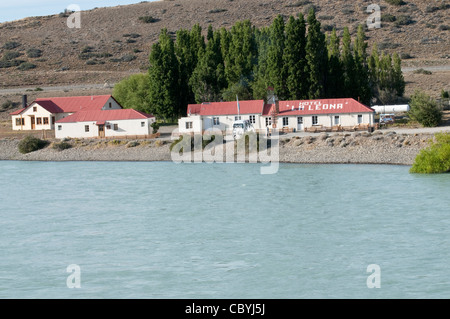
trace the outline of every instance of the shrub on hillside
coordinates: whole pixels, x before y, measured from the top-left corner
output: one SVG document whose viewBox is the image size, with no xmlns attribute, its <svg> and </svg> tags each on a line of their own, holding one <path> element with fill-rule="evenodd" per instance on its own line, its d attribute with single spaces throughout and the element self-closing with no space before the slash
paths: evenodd
<svg viewBox="0 0 450 319">
<path fill-rule="evenodd" d="M 414 163 L 410 170 L 411 173 L 422 173 L 426 174 L 439 173 L 450 173 L 450 133 L 439 133 L 435 135 L 435 140 L 430 147 L 422 150 L 416 158 Z"/>
<path fill-rule="evenodd" d="M 442 111 L 437 104 L 431 97 L 420 91 L 416 91 L 411 98 L 410 106 L 411 108 L 408 114 L 411 119 L 416 121 L 426 127 L 434 127 L 439 125 L 442 119 Z"/>
<path fill-rule="evenodd" d="M 158 19 L 154 18 L 151 16 L 142 16 L 138 18 L 140 19 L 139 20 L 144 23 L 153 23 L 159 21 Z"/>
<path fill-rule="evenodd" d="M 384 0 L 388 3 L 392 5 L 400 6 L 401 5 L 406 4 L 402 1 L 404 0 Z"/>
<path fill-rule="evenodd" d="M 28 62 L 23 62 L 25 63 L 21 63 L 18 67 L 19 70 L 24 71 L 36 68 L 36 65 L 32 63 Z"/>
<path fill-rule="evenodd" d="M 27 136 L 19 142 L 18 147 L 20 153 L 24 154 L 36 151 L 41 149 L 48 145 L 48 141 L 42 140 L 33 136 Z"/>
<path fill-rule="evenodd" d="M 42 51 L 39 49 L 33 48 L 31 48 L 26 51 L 28 57 L 31 58 L 38 58 L 42 56 Z"/>
<path fill-rule="evenodd" d="M 16 48 L 21 45 L 20 44 L 20 43 L 13 41 L 9 41 L 4 44 L 3 48 L 7 50 L 11 50 Z"/>
</svg>

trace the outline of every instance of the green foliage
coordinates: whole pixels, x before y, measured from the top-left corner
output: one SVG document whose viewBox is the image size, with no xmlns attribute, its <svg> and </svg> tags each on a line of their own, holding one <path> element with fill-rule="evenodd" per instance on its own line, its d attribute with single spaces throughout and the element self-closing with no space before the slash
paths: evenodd
<svg viewBox="0 0 450 319">
<path fill-rule="evenodd" d="M 411 173 L 433 174 L 434 173 L 450 173 L 450 133 L 439 133 L 435 135 L 434 142 L 427 148 L 422 150 L 417 156 L 414 163 L 410 170 Z"/>
<path fill-rule="evenodd" d="M 18 147 L 20 153 L 24 154 L 36 151 L 41 149 L 48 145 L 48 141 L 42 140 L 33 136 L 27 136 L 19 142 Z"/>
<path fill-rule="evenodd" d="M 414 74 L 418 74 L 431 75 L 432 73 L 431 71 L 423 69 L 424 68 L 420 68 L 413 71 Z"/>
<path fill-rule="evenodd" d="M 420 91 L 416 91 L 411 98 L 410 105 L 409 117 L 414 120 L 426 127 L 434 127 L 439 125 L 442 119 L 442 111 L 437 104 L 431 97 Z"/>
<path fill-rule="evenodd" d="M 150 84 L 149 77 L 148 73 L 144 74 L 135 74 L 128 77 L 124 79 L 115 85 L 113 91 L 113 96 L 123 107 L 128 108 L 132 108 L 149 113 L 151 113 L 154 111 L 151 106 L 149 102 L 149 94 Z"/>
<path fill-rule="evenodd" d="M 155 134 L 157 133 L 160 127 L 160 124 L 159 123 L 155 121 L 155 122 L 152 123 L 151 126 L 153 130 L 153 132 L 151 133 Z"/>
<path fill-rule="evenodd" d="M 449 92 L 444 90 L 445 89 L 442 89 L 441 94 L 441 98 L 444 99 L 448 99 L 450 97 Z"/>
<path fill-rule="evenodd" d="M 71 148 L 72 146 L 71 144 L 65 141 L 60 141 L 62 142 L 53 143 L 51 147 L 55 150 L 62 151 Z"/>
</svg>

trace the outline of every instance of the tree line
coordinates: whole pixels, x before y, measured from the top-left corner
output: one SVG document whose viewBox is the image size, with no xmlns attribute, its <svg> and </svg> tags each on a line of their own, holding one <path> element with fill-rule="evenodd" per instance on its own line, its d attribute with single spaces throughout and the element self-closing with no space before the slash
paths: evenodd
<svg viewBox="0 0 450 319">
<path fill-rule="evenodd" d="M 149 58 L 149 68 L 147 73 L 133 75 L 123 80 L 115 86 L 113 95 L 125 107 L 132 107 L 155 115 L 166 120 L 186 115 L 187 104 L 218 101 L 233 101 L 238 95 L 240 100 L 255 99 L 266 99 L 268 87 L 272 87 L 280 100 L 301 100 L 306 99 L 351 97 L 369 105 L 373 98 L 384 104 L 404 94 L 405 84 L 401 70 L 401 60 L 398 54 L 391 55 L 379 52 L 376 44 L 368 55 L 364 25 L 359 25 L 354 42 L 347 26 L 343 29 L 342 37 L 338 37 L 336 29 L 327 34 L 322 31 L 320 22 L 316 18 L 315 11 L 311 10 L 306 18 L 301 12 L 297 17 L 291 16 L 286 20 L 280 15 L 276 17 L 270 26 L 259 28 L 253 26 L 249 20 L 236 22 L 230 30 L 223 28 L 214 30 L 210 25 L 207 31 L 206 40 L 198 23 L 189 30 L 182 29 L 173 34 L 166 29 L 161 30 L 158 41 L 152 46 Z"/>
</svg>

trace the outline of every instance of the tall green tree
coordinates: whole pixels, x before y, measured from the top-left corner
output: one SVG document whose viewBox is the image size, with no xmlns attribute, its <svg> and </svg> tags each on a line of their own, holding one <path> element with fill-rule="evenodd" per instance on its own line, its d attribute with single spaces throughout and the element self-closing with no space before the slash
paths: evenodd
<svg viewBox="0 0 450 319">
<path fill-rule="evenodd" d="M 367 62 L 368 57 L 367 52 L 367 46 L 366 37 L 364 29 L 364 25 L 359 25 L 357 30 L 357 34 L 355 42 L 355 51 L 354 55 L 355 63 L 355 78 L 357 90 L 355 96 L 352 96 L 353 98 L 358 99 L 362 102 L 366 104 L 370 104 L 371 96 L 371 92 L 369 72 Z"/>
<path fill-rule="evenodd" d="M 307 68 L 306 53 L 306 23 L 303 14 L 300 13 L 298 19 L 296 19 L 292 16 L 290 17 L 286 26 L 286 40 L 283 58 L 286 79 L 286 90 L 287 88 L 286 98 L 293 100 L 304 99 L 308 98 L 308 90 L 309 86 L 308 77 L 309 73 Z"/>
<path fill-rule="evenodd" d="M 314 99 L 322 97 L 325 95 L 325 86 L 327 74 L 327 60 L 328 60 L 325 40 L 325 36 L 321 31 L 321 24 L 316 18 L 314 8 L 311 8 L 307 18 L 308 26 L 308 31 L 306 49 L 306 57 L 309 73 L 309 98 Z"/>
<path fill-rule="evenodd" d="M 285 48 L 285 31 L 284 33 L 285 25 L 282 15 L 278 15 L 273 22 L 270 29 L 270 44 L 268 49 L 267 66 L 267 74 L 268 78 L 267 81 L 274 89 L 280 99 L 285 99 L 287 96 L 286 68 L 284 66 L 284 60 L 283 60 Z"/>
<path fill-rule="evenodd" d="M 343 69 L 344 93 L 346 97 L 357 97 L 358 94 L 356 76 L 356 71 L 355 60 L 353 55 L 352 42 L 350 33 L 348 27 L 344 27 L 342 42 L 342 48 L 341 61 Z"/>
<path fill-rule="evenodd" d="M 342 80 L 342 75 L 343 71 L 342 66 L 340 59 L 340 40 L 338 36 L 335 28 L 334 27 L 330 35 L 327 40 L 328 42 L 328 73 L 326 89 L 326 97 L 331 98 L 345 97 L 344 92 L 344 84 Z"/>
<path fill-rule="evenodd" d="M 250 81 L 253 77 L 253 68 L 257 56 L 255 39 L 250 20 L 246 20 L 236 23 L 231 30 L 231 36 L 227 53 L 225 59 L 225 73 L 229 87 L 243 80 Z"/>
<path fill-rule="evenodd" d="M 150 64 L 149 71 L 150 88 L 149 93 L 149 100 L 154 109 L 154 114 L 166 120 L 178 117 L 181 113 L 181 105 L 179 97 L 180 86 L 179 83 L 179 63 L 175 53 L 174 43 L 166 28 L 162 30 L 159 37 L 159 41 L 152 46 L 152 50 L 149 59 Z"/>
</svg>

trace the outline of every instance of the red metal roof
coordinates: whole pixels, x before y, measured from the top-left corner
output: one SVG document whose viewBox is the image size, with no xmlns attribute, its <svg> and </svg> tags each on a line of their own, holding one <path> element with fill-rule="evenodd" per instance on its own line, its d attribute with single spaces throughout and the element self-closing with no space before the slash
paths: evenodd
<svg viewBox="0 0 450 319">
<path fill-rule="evenodd" d="M 192 104 L 188 105 L 188 114 L 195 115 L 200 115 L 204 116 L 213 115 L 228 115 L 247 114 L 261 114 L 263 110 L 264 102 L 263 100 L 254 100 L 250 101 L 239 101 L 239 113 L 236 101 L 230 102 L 215 102 L 199 104 Z"/>
<path fill-rule="evenodd" d="M 330 99 L 314 100 L 280 101 L 279 104 L 279 116 L 315 115 L 328 114 L 357 113 L 373 113 L 374 111 L 370 108 L 351 98 L 342 98 L 340 99 Z M 265 104 L 263 115 L 270 116 L 275 107 L 275 104 Z"/>
<path fill-rule="evenodd" d="M 57 121 L 57 123 L 66 123 L 85 122 L 89 122 L 93 121 L 101 124 L 107 121 L 120 120 L 142 119 L 146 119 L 154 117 L 154 116 L 132 109 L 118 109 L 114 110 L 99 110 L 85 111 L 85 110 L 77 112 L 62 119 Z"/>
<path fill-rule="evenodd" d="M 26 108 L 23 108 L 14 112 L 10 113 L 10 115 L 18 115 L 23 112 Z"/>
<path fill-rule="evenodd" d="M 35 103 L 36 103 L 51 113 L 73 113 L 77 112 L 81 110 L 100 110 L 107 102 L 112 96 L 110 95 L 98 95 L 96 96 L 89 96 L 67 97 L 37 98 L 32 104 L 27 105 L 30 106 Z M 27 109 L 25 108 L 12 113 L 9 115 L 18 115 Z"/>
</svg>

